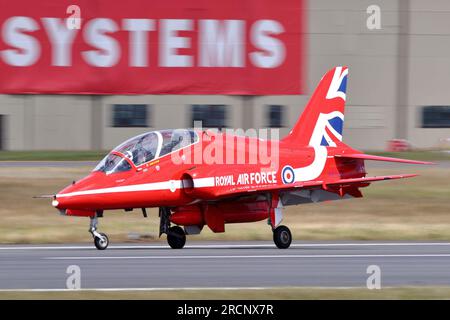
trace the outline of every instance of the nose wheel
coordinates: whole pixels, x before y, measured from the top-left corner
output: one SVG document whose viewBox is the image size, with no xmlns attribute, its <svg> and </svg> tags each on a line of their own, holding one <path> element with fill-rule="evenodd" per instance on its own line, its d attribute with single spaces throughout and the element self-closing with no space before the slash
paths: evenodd
<svg viewBox="0 0 450 320">
<path fill-rule="evenodd" d="M 100 250 L 104 250 L 108 247 L 109 243 L 109 240 L 106 234 L 104 233 L 99 233 L 100 237 L 94 236 L 94 243 L 97 249 Z"/>
<path fill-rule="evenodd" d="M 280 226 L 279 226 L 273 230 L 273 240 L 276 246 L 281 249 L 288 249 L 291 244 L 292 240 L 292 236 L 290 231 L 288 227 L 282 225 Z"/>
<path fill-rule="evenodd" d="M 94 239 L 94 243 L 95 247 L 99 250 L 104 250 L 108 247 L 109 243 L 109 239 L 105 233 L 99 233 L 97 230 L 98 222 L 98 218 L 96 214 L 95 216 L 90 218 L 90 227 L 89 231 L 92 235 Z"/>
</svg>

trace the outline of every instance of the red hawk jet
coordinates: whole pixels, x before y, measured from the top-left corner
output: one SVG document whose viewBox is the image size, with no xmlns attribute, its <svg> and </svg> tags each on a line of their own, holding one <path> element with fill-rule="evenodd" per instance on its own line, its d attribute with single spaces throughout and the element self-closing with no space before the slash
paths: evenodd
<svg viewBox="0 0 450 320">
<path fill-rule="evenodd" d="M 106 249 L 109 242 L 108 237 L 97 230 L 98 218 L 103 216 L 106 210 L 122 209 L 126 211 L 141 209 L 146 218 L 146 208 L 159 207 L 160 234 L 167 234 L 168 245 L 173 248 L 182 248 L 186 243 L 186 235 L 199 234 L 206 224 L 213 232 L 225 232 L 225 224 L 234 223 L 254 222 L 267 219 L 273 233 L 273 240 L 278 248 L 288 248 L 292 240 L 291 231 L 281 224 L 284 206 L 362 197 L 361 188 L 369 186 L 372 182 L 412 177 L 416 175 L 367 176 L 363 161 L 368 160 L 422 164 L 431 164 L 426 162 L 367 155 L 344 144 L 342 138 L 348 69 L 344 67 L 335 67 L 324 75 L 301 116 L 289 134 L 281 140 L 264 139 L 209 130 L 187 129 L 152 131 L 130 139 L 112 150 L 87 177 L 72 183 L 53 197 L 52 205 L 64 215 L 90 217 L 90 229 L 96 247 L 101 250 Z M 261 147 L 274 151 L 274 161 L 261 161 Z"/>
</svg>

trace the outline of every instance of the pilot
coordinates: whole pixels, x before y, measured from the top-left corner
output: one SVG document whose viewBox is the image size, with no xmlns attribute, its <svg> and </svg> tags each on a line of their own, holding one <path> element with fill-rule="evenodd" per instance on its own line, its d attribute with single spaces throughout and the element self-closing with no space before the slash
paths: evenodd
<svg viewBox="0 0 450 320">
<path fill-rule="evenodd" d="M 137 165 L 144 163 L 152 159 L 153 159 L 154 156 L 152 152 L 146 149 L 143 145 L 144 140 L 148 136 L 144 136 L 139 139 L 134 148 L 132 152 L 132 158 L 133 162 Z"/>
<path fill-rule="evenodd" d="M 171 141 L 167 144 L 164 146 L 162 154 L 166 154 L 185 146 L 186 143 L 184 141 L 183 131 L 177 130 L 175 131 L 174 131 L 171 137 Z"/>
<path fill-rule="evenodd" d="M 147 162 L 153 160 L 158 147 L 158 139 L 155 134 L 150 134 L 146 136 L 144 140 L 145 140 L 144 145 L 146 146 L 145 151 L 146 149 L 145 162 Z"/>
</svg>

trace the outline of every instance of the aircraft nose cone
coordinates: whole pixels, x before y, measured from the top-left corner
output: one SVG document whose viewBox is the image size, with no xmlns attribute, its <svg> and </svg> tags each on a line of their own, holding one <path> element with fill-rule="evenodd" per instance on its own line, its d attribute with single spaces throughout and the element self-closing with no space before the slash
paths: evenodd
<svg viewBox="0 0 450 320">
<path fill-rule="evenodd" d="M 52 201 L 52 206 L 56 208 L 58 207 L 59 203 L 59 201 L 55 199 Z"/>
<path fill-rule="evenodd" d="M 71 197 L 66 194 L 76 191 L 75 190 L 73 183 L 57 193 L 54 197 L 52 202 L 52 206 L 59 210 L 63 209 L 67 209 L 71 202 Z"/>
<path fill-rule="evenodd" d="M 79 196 L 78 192 L 86 191 L 92 189 L 95 185 L 96 181 L 96 177 L 91 174 L 77 181 L 74 181 L 70 184 L 55 194 L 52 202 L 53 207 L 59 210 L 72 209 L 82 207 L 86 205 L 86 199 Z"/>
</svg>

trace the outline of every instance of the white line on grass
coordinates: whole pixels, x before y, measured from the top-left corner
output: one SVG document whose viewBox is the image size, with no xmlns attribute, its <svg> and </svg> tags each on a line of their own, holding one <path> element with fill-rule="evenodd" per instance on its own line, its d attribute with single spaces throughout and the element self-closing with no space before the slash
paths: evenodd
<svg viewBox="0 0 450 320">
<path fill-rule="evenodd" d="M 73 289 L 59 289 L 55 288 L 45 289 L 41 288 L 35 289 L 0 289 L 0 292 L 83 292 L 83 293 L 91 291 L 106 292 L 118 292 L 137 291 L 141 291 L 143 292 L 148 291 L 152 292 L 163 291 L 207 291 L 211 290 L 216 291 L 253 290 L 273 290 L 300 289 L 303 287 L 170 287 L 166 288 L 162 287 L 153 287 L 151 288 L 95 288 Z M 315 287 L 315 289 L 357 289 L 364 288 L 366 287 Z"/>
</svg>

